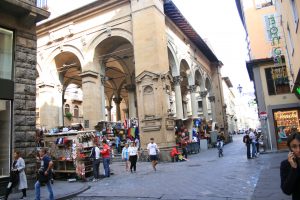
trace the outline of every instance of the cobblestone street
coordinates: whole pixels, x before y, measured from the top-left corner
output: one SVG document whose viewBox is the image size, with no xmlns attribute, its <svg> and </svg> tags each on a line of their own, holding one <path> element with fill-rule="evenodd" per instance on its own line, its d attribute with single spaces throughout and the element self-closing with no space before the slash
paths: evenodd
<svg viewBox="0 0 300 200">
<path fill-rule="evenodd" d="M 145 162 L 138 162 L 137 167 L 137 173 L 132 173 L 125 172 L 123 163 L 113 163 L 111 167 L 115 175 L 107 179 L 103 179 L 98 182 L 94 183 L 89 182 L 91 188 L 75 197 L 71 198 L 75 200 L 87 199 L 159 199 L 203 199 L 207 200 L 240 199 L 291 199 L 280 191 L 279 164 L 285 157 L 287 153 L 280 153 L 264 154 L 255 159 L 247 160 L 245 151 L 247 150 L 242 142 L 242 136 L 234 136 L 234 142 L 224 146 L 224 157 L 218 158 L 216 149 L 210 149 L 190 156 L 188 162 L 170 163 L 159 163 L 157 172 L 153 171 L 149 163 Z M 101 165 L 101 171 L 103 166 Z"/>
</svg>

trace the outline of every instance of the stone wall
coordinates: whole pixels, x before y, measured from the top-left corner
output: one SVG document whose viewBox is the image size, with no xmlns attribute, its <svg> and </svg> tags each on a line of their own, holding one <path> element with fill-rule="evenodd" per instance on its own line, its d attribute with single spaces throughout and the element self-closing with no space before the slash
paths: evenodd
<svg viewBox="0 0 300 200">
<path fill-rule="evenodd" d="M 15 38 L 15 79 L 14 114 L 14 133 L 13 140 L 14 148 L 21 151 L 26 163 L 26 171 L 28 179 L 35 179 L 35 172 L 36 164 L 35 160 L 36 155 L 35 144 L 35 121 L 36 113 L 35 111 L 36 103 L 36 38 L 35 33 L 30 33 L 18 30 L 20 31 L 16 31 Z"/>
</svg>

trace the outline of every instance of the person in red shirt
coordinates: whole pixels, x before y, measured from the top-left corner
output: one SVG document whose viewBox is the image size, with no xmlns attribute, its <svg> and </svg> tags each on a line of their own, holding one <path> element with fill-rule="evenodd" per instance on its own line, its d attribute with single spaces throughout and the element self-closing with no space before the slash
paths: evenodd
<svg viewBox="0 0 300 200">
<path fill-rule="evenodd" d="M 178 148 L 179 147 L 175 146 L 170 153 L 170 155 L 173 163 L 174 161 L 178 162 L 180 153 L 178 152 Z"/>
<path fill-rule="evenodd" d="M 110 177 L 110 166 L 109 168 L 110 160 L 110 147 L 107 143 L 107 140 L 104 139 L 102 142 L 103 147 L 101 151 L 100 152 L 102 156 L 103 160 L 103 165 L 105 173 L 105 177 Z"/>
</svg>

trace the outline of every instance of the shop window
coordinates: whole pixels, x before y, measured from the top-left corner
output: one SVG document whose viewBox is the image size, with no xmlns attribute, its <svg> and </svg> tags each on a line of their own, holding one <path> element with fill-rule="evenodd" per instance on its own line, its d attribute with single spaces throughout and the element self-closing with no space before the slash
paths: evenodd
<svg viewBox="0 0 300 200">
<path fill-rule="evenodd" d="M 255 5 L 257 9 L 261 9 L 262 8 L 272 6 L 273 4 L 272 0 L 255 0 Z"/>
<path fill-rule="evenodd" d="M 10 167 L 10 155 L 11 149 L 10 144 L 11 144 L 10 140 L 11 136 L 11 101 L 5 100 L 0 100 L 0 142 L 1 140 L 0 147 L 1 151 L 0 152 L 0 177 L 7 176 L 9 175 Z"/>
<path fill-rule="evenodd" d="M 289 82 L 286 69 L 286 66 L 281 66 L 283 67 L 278 67 L 266 68 L 265 71 L 266 80 L 267 84 L 268 94 L 271 95 L 276 95 L 290 93 L 290 89 Z"/>
<path fill-rule="evenodd" d="M 74 111 L 74 117 L 78 118 L 79 116 L 79 107 L 76 105 L 75 104 Z"/>
<path fill-rule="evenodd" d="M 13 58 L 13 33 L 12 31 L 1 28 L 0 29 L 0 79 L 5 79 L 12 80 Z"/>
<path fill-rule="evenodd" d="M 274 115 L 275 129 L 278 149 L 282 149 L 287 148 L 287 138 L 291 133 L 296 131 L 300 131 L 299 118 L 299 110 L 297 109 L 290 109 L 288 110 L 282 110 L 274 111 Z"/>
<path fill-rule="evenodd" d="M 68 113 L 70 113 L 70 108 L 69 104 L 66 104 L 65 107 L 64 112 L 65 110 L 65 114 Z"/>
<path fill-rule="evenodd" d="M 299 17 L 296 4 L 296 0 L 290 0 L 291 10 L 292 8 L 293 17 L 296 28 L 297 31 L 299 21 Z"/>
</svg>

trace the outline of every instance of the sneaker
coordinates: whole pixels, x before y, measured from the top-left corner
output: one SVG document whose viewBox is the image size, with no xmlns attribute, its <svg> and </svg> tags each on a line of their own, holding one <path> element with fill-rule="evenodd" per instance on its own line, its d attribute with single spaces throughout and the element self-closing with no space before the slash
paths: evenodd
<svg viewBox="0 0 300 200">
<path fill-rule="evenodd" d="M 93 182 L 97 182 L 99 180 L 94 178 L 92 181 Z"/>
<path fill-rule="evenodd" d="M 19 199 L 27 199 L 27 198 L 23 196 Z"/>
</svg>

